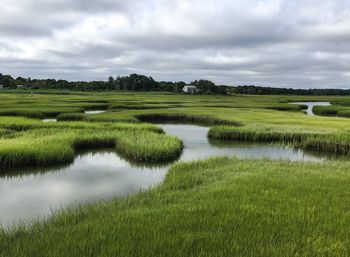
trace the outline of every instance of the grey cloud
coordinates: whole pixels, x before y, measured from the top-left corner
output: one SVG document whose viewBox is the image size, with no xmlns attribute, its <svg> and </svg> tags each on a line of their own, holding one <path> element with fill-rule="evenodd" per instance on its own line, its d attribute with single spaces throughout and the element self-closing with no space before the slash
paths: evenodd
<svg viewBox="0 0 350 257">
<path fill-rule="evenodd" d="M 64 78 L 74 80 L 106 79 L 110 75 L 123 75 L 133 72 L 144 73 L 160 80 L 187 81 L 203 78 L 211 79 L 218 83 L 233 84 L 249 84 L 298 87 L 349 87 L 350 54 L 350 0 L 325 1 L 317 0 L 270 0 L 224 1 L 148 0 L 142 1 L 84 0 L 14 0 L 5 8 L 0 10 L 0 72 L 23 76 Z"/>
</svg>

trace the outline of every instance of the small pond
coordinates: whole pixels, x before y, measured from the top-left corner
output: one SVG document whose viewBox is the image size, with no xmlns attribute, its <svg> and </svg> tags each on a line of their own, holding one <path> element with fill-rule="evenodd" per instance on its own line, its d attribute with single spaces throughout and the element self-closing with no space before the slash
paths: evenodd
<svg viewBox="0 0 350 257">
<path fill-rule="evenodd" d="M 331 106 L 330 102 L 292 102 L 288 104 L 306 105 L 308 107 L 306 111 L 307 114 L 313 116 L 315 115 L 313 111 L 313 107 L 316 106 Z"/>
<path fill-rule="evenodd" d="M 156 167 L 144 167 L 136 166 L 120 157 L 113 149 L 100 149 L 78 154 L 72 164 L 60 167 L 54 167 L 42 169 L 30 169 L 4 172 L 0 173 L 0 224 L 7 226 L 19 222 L 29 222 L 34 219 L 48 216 L 54 211 L 62 208 L 73 207 L 83 203 L 105 200 L 115 197 L 122 197 L 145 189 L 163 182 L 170 164 Z M 275 145 L 248 143 L 227 142 L 208 140 L 207 135 L 209 128 L 191 125 L 175 125 L 167 124 L 161 126 L 167 134 L 178 136 L 185 143 L 185 148 L 179 160 L 184 161 L 203 159 L 212 156 L 235 156 L 239 158 L 264 158 L 297 161 L 322 161 L 326 158 L 299 150 L 295 150 L 289 147 Z"/>
</svg>

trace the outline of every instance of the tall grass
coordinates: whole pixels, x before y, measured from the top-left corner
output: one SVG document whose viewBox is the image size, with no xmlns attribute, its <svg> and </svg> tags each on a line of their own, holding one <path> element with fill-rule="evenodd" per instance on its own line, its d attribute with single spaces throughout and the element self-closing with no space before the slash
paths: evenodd
<svg viewBox="0 0 350 257">
<path fill-rule="evenodd" d="M 132 256 L 213 256 L 224 257 L 229 256 L 308 257 L 329 256 L 342 257 L 350 254 L 349 208 L 350 186 L 349 163 L 329 163 L 321 164 L 299 163 L 259 160 L 243 160 L 223 158 L 216 158 L 199 162 L 183 163 L 173 166 L 161 186 L 128 198 L 81 207 L 77 210 L 65 210 L 44 222 L 39 222 L 31 226 L 20 226 L 9 229 L 0 229 L 0 256 L 52 257 L 65 256 Z"/>
<path fill-rule="evenodd" d="M 144 122 L 159 122 L 157 123 L 166 122 L 189 123 L 195 124 L 214 125 L 222 124 L 238 126 L 241 125 L 239 122 L 228 120 L 220 119 L 213 116 L 207 115 L 199 115 L 197 114 L 193 115 L 189 114 L 173 113 L 150 113 L 146 114 L 140 114 L 136 115 L 136 118 Z"/>
<path fill-rule="evenodd" d="M 170 104 L 172 103 L 166 104 L 158 103 L 154 104 L 148 103 L 131 103 L 126 102 L 122 103 L 116 103 L 111 105 L 109 109 L 114 110 L 122 109 L 137 110 L 156 109 L 172 108 L 177 107 L 181 107 L 181 105 L 177 104 Z"/>
<path fill-rule="evenodd" d="M 211 128 L 207 136 L 214 139 L 227 140 L 235 140 L 259 142 L 280 142 L 293 145 L 298 148 L 341 154 L 350 154 L 350 133 L 334 133 L 330 134 L 318 132 L 314 132 L 305 130 L 291 130 L 286 127 L 252 127 L 215 126 Z"/>
<path fill-rule="evenodd" d="M 116 123 L 104 122 L 96 123 L 80 122 L 68 122 L 46 123 L 33 119 L 18 117 L 0 117 L 0 128 L 9 130 L 22 131 L 40 129 L 48 129 L 52 128 L 59 129 L 86 129 L 88 128 L 98 130 L 102 128 L 110 130 L 147 130 L 152 131 L 158 133 L 163 133 L 162 129 L 157 126 L 150 124 L 136 124 L 121 122 Z"/>
<path fill-rule="evenodd" d="M 338 106 L 315 106 L 313 110 L 314 113 L 318 115 L 325 116 L 334 116 L 350 118 L 350 107 Z"/>
<path fill-rule="evenodd" d="M 19 226 L 8 229 L 0 229 L 0 256 L 36 256 L 243 256 L 350 256 L 349 212 L 350 179 L 348 162 L 327 162 L 320 164 L 246 160 L 220 158 L 197 162 L 175 164 L 171 169 L 164 184 L 145 192 L 123 199 L 81 207 L 77 210 L 64 210 L 46 221 L 36 223 L 32 226 Z M 349 153 L 350 121 L 346 119 L 319 117 L 309 117 L 298 112 L 283 112 L 279 110 L 298 110 L 304 107 L 284 104 L 291 101 L 320 101 L 320 97 L 268 96 L 192 96 L 172 94 L 123 92 L 83 93 L 46 94 L 42 92 L 33 96 L 22 94 L 7 94 L 1 92 L 0 114 L 42 118 L 53 114 L 71 122 L 46 123 L 33 119 L 17 117 L 0 117 L 0 169 L 10 172 L 9 168 L 32 165 L 39 166 L 72 162 L 76 151 L 93 147 L 115 147 L 121 156 L 139 162 L 156 162 L 176 159 L 183 147 L 178 139 L 164 135 L 161 129 L 153 125 L 124 123 L 119 121 L 138 122 L 137 117 L 142 121 L 193 123 L 208 125 L 222 125 L 211 128 L 209 137 L 227 140 L 276 141 L 304 148 L 337 153 Z M 60 115 L 64 113 L 81 113 L 86 109 L 102 107 L 116 110 L 88 117 L 81 115 Z M 322 100 L 333 101 L 344 100 L 349 103 L 348 98 L 323 97 Z M 85 121 L 71 121 L 79 116 Z"/>
<path fill-rule="evenodd" d="M 39 127 L 23 130 L 16 135 L 16 137 L 8 139 L 4 138 L 0 140 L 0 169 L 11 169 L 26 166 L 40 166 L 55 165 L 65 163 L 72 161 L 77 150 L 95 147 L 116 147 L 117 151 L 123 156 L 133 161 L 142 162 L 160 162 L 172 160 L 178 158 L 182 150 L 182 143 L 179 139 L 165 135 L 160 128 L 149 125 L 139 125 L 125 124 L 111 125 L 105 124 L 106 128 L 100 124 L 89 125 L 80 123 L 73 124 L 69 123 L 57 125 L 52 123 L 51 127 L 41 128 Z"/>
<path fill-rule="evenodd" d="M 158 162 L 160 161 L 165 162 L 177 159 L 181 155 L 183 148 L 183 144 L 180 140 L 175 137 L 162 134 L 158 134 L 146 132 L 139 132 L 135 131 L 133 132 L 122 132 L 117 138 L 116 147 L 118 151 L 122 156 L 137 162 L 143 162 L 147 163 L 152 162 Z"/>
<path fill-rule="evenodd" d="M 35 107 L 30 106 L 32 107 L 17 108 L 19 107 L 9 108 L 0 108 L 0 116 L 21 116 L 31 118 L 35 118 L 42 119 L 46 117 L 55 117 L 61 113 L 82 112 L 83 110 L 82 108 L 62 107 L 53 108 L 48 106 L 33 106 Z"/>
<path fill-rule="evenodd" d="M 86 119 L 86 115 L 82 113 L 64 113 L 66 114 L 61 114 L 57 116 L 57 121 L 81 121 L 85 119 Z"/>
<path fill-rule="evenodd" d="M 11 136 L 14 132 L 14 131 L 8 129 L 0 128 L 0 139 L 2 138 L 6 138 Z"/>
</svg>

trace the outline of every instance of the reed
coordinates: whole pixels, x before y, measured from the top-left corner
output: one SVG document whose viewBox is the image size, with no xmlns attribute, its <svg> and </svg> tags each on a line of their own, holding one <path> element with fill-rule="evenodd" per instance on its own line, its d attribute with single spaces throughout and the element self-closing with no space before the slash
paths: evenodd
<svg viewBox="0 0 350 257">
<path fill-rule="evenodd" d="M 12 169 L 26 166 L 44 166 L 62 164 L 70 162 L 74 159 L 75 154 L 77 150 L 99 147 L 115 147 L 120 154 L 130 160 L 140 162 L 164 162 L 178 158 L 183 148 L 182 143 L 179 139 L 165 135 L 161 129 L 157 127 L 149 125 L 137 125 L 129 124 L 107 125 L 105 127 L 98 125 L 93 126 L 80 123 L 74 124 L 69 123 L 59 126 L 55 124 L 45 128 L 41 127 L 23 130 L 17 133 L 16 137 L 12 138 L 4 138 L 0 139 L 0 170 Z"/>
<path fill-rule="evenodd" d="M 350 154 L 350 135 L 347 133 L 330 133 L 316 132 L 304 130 L 292 130 L 287 127 L 243 127 L 221 126 L 217 126 L 211 128 L 208 134 L 209 138 L 224 140 L 234 140 L 258 142 L 279 142 L 292 145 L 297 148 L 313 150 L 339 154 Z"/>
<path fill-rule="evenodd" d="M 66 114 L 61 114 L 57 116 L 57 121 L 81 121 L 85 119 L 86 119 L 86 115 L 82 113 L 64 113 Z"/>
<path fill-rule="evenodd" d="M 341 117 L 350 118 L 350 107 L 346 106 L 315 106 L 313 110 L 314 113 L 321 116 L 334 116 Z M 348 103 L 343 103 L 346 104 Z"/>
<path fill-rule="evenodd" d="M 322 164 L 300 163 L 260 160 L 243 160 L 224 158 L 215 158 L 198 162 L 180 163 L 172 167 L 162 185 L 130 197 L 87 205 L 74 209 L 63 210 L 55 214 L 49 219 L 30 226 L 22 225 L 8 229 L 0 229 L 0 256 L 22 257 L 55 256 L 73 257 L 78 256 L 176 256 L 287 256 L 329 256 L 340 257 L 347 256 L 350 250 L 349 211 L 350 184 L 349 163 L 326 163 Z"/>
<path fill-rule="evenodd" d="M 0 116 L 19 116 L 31 118 L 35 118 L 42 119 L 46 117 L 55 117 L 60 114 L 63 113 L 81 112 L 84 110 L 81 108 L 62 106 L 58 106 L 55 108 L 53 108 L 49 106 L 43 105 L 45 106 L 40 106 L 32 105 L 31 107 L 29 102 L 29 106 L 20 108 L 16 107 L 9 108 L 9 107 L 4 108 L 0 108 Z"/>
<path fill-rule="evenodd" d="M 313 112 L 317 115 L 326 116 L 338 116 L 340 111 L 342 111 L 346 109 L 347 108 L 336 106 L 316 106 L 313 108 Z"/>
<path fill-rule="evenodd" d="M 205 115 L 200 115 L 196 114 L 196 115 L 176 113 L 149 113 L 147 114 L 142 114 L 136 115 L 136 118 L 143 122 L 153 122 L 160 123 L 164 122 L 187 123 L 195 124 L 212 125 L 216 125 L 221 124 L 239 126 L 242 124 L 239 122 L 228 120 L 220 119 L 213 116 Z"/>
</svg>

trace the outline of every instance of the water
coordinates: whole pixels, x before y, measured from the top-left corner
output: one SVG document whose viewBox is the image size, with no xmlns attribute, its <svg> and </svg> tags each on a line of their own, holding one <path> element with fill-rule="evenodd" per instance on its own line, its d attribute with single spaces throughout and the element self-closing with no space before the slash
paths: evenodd
<svg viewBox="0 0 350 257">
<path fill-rule="evenodd" d="M 156 168 L 158 169 L 133 167 L 126 161 L 122 159 L 114 152 L 104 150 L 78 155 L 72 164 L 67 167 L 49 169 L 46 172 L 42 170 L 29 170 L 21 176 L 16 176 L 12 177 L 6 176 L 0 178 L 0 200 L 1 204 L 0 215 L 0 220 L 2 224 L 9 225 L 20 220 L 27 221 L 37 217 L 43 217 L 49 215 L 51 211 L 70 206 L 72 207 L 82 203 L 90 202 L 110 198 L 114 196 L 123 196 L 128 194 L 137 192 L 150 186 L 158 183 L 164 179 L 166 172 L 166 168 Z"/>
<path fill-rule="evenodd" d="M 180 161 L 187 161 L 203 159 L 213 156 L 234 156 L 240 158 L 250 158 L 259 159 L 266 158 L 276 160 L 307 161 L 323 161 L 324 157 L 318 157 L 300 150 L 296 150 L 290 147 L 279 145 L 272 145 L 264 143 L 254 143 L 234 142 L 214 140 L 208 140 L 207 135 L 210 128 L 191 125 L 175 125 L 167 124 L 161 126 L 167 134 L 175 135 L 183 141 L 185 146 L 184 152 L 180 158 Z"/>
<path fill-rule="evenodd" d="M 169 165 L 154 167 L 144 167 L 136 166 L 120 157 L 113 149 L 105 149 L 78 154 L 72 164 L 66 166 L 43 169 L 22 170 L 5 172 L 0 173 L 0 224 L 7 226 L 21 221 L 28 222 L 37 218 L 47 217 L 51 212 L 62 208 L 73 207 L 83 203 L 105 200 L 115 197 L 120 197 L 147 189 L 162 182 L 166 175 Z M 185 143 L 185 149 L 179 161 L 185 161 L 202 159 L 212 156 L 235 156 L 239 158 L 265 158 L 298 161 L 323 161 L 326 157 L 319 157 L 315 155 L 287 147 L 262 144 L 231 143 L 207 139 L 208 128 L 191 125 L 173 125 L 167 124 L 162 126 L 166 133 L 178 136 Z"/>
<path fill-rule="evenodd" d="M 89 111 L 84 111 L 85 114 L 89 115 L 98 114 L 106 112 L 106 110 L 91 110 Z M 47 118 L 42 120 L 44 122 L 57 122 L 57 119 L 55 118 Z"/>
<path fill-rule="evenodd" d="M 96 110 L 92 111 L 84 111 L 84 113 L 88 115 L 93 114 L 97 114 L 107 112 L 104 110 Z M 43 119 L 43 122 L 57 122 L 57 119 Z"/>
<path fill-rule="evenodd" d="M 84 111 L 84 113 L 89 115 L 92 114 L 98 114 L 106 112 L 106 110 L 92 110 L 88 111 Z"/>
<path fill-rule="evenodd" d="M 306 111 L 308 115 L 314 116 L 315 115 L 313 111 L 313 107 L 316 106 L 331 106 L 330 102 L 291 102 L 293 103 L 288 103 L 290 104 L 307 105 L 308 107 Z"/>
<path fill-rule="evenodd" d="M 46 122 L 57 122 L 57 119 L 44 119 L 41 121 Z"/>
</svg>

